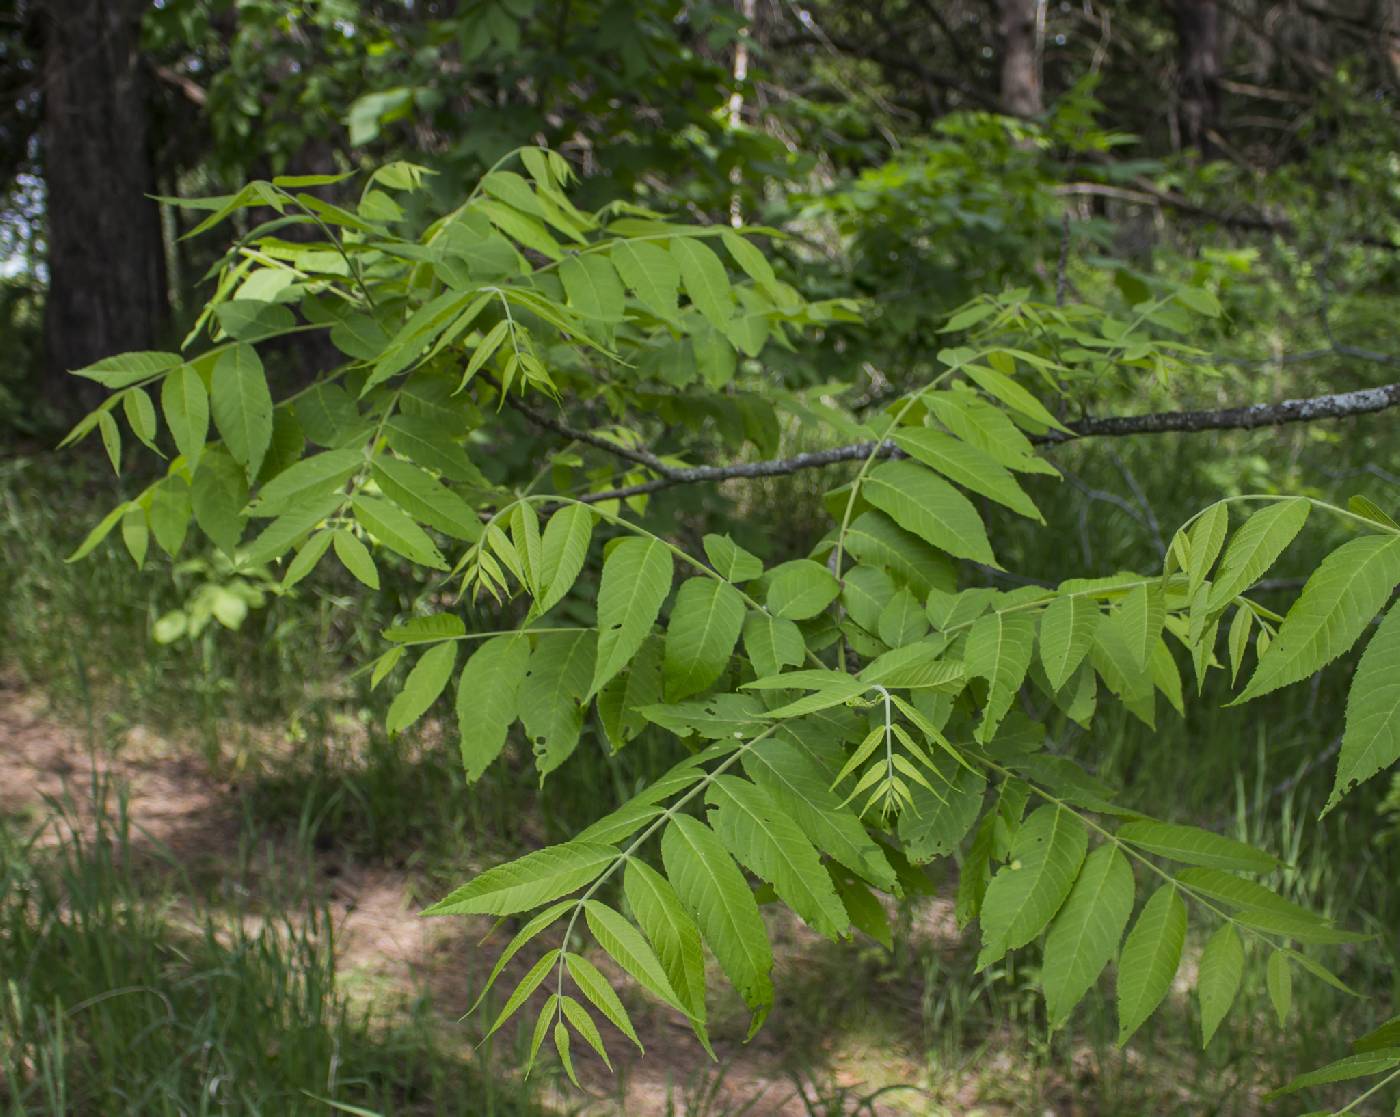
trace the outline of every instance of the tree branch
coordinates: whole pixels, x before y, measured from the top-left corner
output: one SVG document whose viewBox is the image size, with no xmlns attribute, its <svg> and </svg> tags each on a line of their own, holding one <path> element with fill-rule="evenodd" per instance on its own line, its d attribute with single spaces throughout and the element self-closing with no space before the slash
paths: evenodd
<svg viewBox="0 0 1400 1117">
<path fill-rule="evenodd" d="M 1280 402 L 1224 409 L 1165 412 L 1086 419 L 1068 424 L 1071 434 L 1051 430 L 1029 438 L 1036 445 L 1052 445 L 1092 437 L 1120 437 L 1133 435 L 1258 428 L 1368 414 L 1400 406 L 1400 381 L 1384 386 Z M 579 499 L 591 503 L 649 494 L 675 485 L 780 476 L 867 458 L 873 451 L 878 458 L 905 456 L 892 441 L 868 441 L 776 459 L 713 466 L 671 467 L 657 459 L 651 467 L 661 475 L 649 481 L 589 494 Z M 544 416 L 546 428 L 637 462 L 636 454 L 579 432 Z"/>
</svg>

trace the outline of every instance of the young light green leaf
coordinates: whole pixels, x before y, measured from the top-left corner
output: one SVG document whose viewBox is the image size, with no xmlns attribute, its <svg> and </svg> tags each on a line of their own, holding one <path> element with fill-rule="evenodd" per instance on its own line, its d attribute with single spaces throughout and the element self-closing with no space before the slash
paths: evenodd
<svg viewBox="0 0 1400 1117">
<path fill-rule="evenodd" d="M 1100 615 L 1097 603 L 1086 595 L 1064 594 L 1053 599 L 1045 610 L 1041 619 L 1039 634 L 1041 660 L 1052 688 L 1057 691 L 1065 685 L 1091 649 Z"/>
<path fill-rule="evenodd" d="M 1117 832 L 1118 838 L 1147 851 L 1178 862 L 1218 869 L 1260 873 L 1271 871 L 1279 866 L 1278 858 L 1242 842 L 1193 826 L 1170 824 L 1149 820 L 1125 823 Z"/>
<path fill-rule="evenodd" d="M 280 515 L 303 501 L 320 497 L 342 486 L 364 463 L 364 455 L 355 450 L 331 450 L 304 458 L 281 472 L 260 489 L 256 505 L 252 510 L 254 515 Z"/>
<path fill-rule="evenodd" d="M 446 687 L 456 663 L 457 646 L 455 642 L 448 641 L 437 645 L 425 652 L 406 678 L 403 688 L 393 701 L 386 716 L 386 729 L 391 734 L 400 733 L 417 721 L 428 709 Z"/>
<path fill-rule="evenodd" d="M 978 971 L 1035 938 L 1057 913 L 1067 897 L 1084 861 L 1087 845 L 1087 830 L 1078 815 L 1058 805 L 1046 805 L 1033 812 L 1017 830 L 1011 846 L 1010 863 L 999 870 L 990 882 L 981 907 L 983 946 L 977 961 Z"/>
<path fill-rule="evenodd" d="M 559 1003 L 563 1014 L 611 1071 L 612 1065 L 602 1041 L 601 1035 L 595 1023 L 580 1003 L 572 997 L 562 996 Z M 577 1078 L 571 1073 L 570 1078 L 577 1084 Z M 566 1063 L 566 1070 L 572 1069 Z"/>
<path fill-rule="evenodd" d="M 772 571 L 767 593 L 766 603 L 771 614 L 779 618 L 795 621 L 809 619 L 818 615 L 840 594 L 840 584 L 827 568 L 810 559 L 800 559 L 783 564 Z"/>
<path fill-rule="evenodd" d="M 262 363 L 252 345 L 239 343 L 221 352 L 213 367 L 210 405 L 214 422 L 229 452 L 241 466 L 250 481 L 257 477 L 272 437 L 273 405 Z"/>
<path fill-rule="evenodd" d="M 1000 569 L 987 539 L 985 528 L 975 507 L 954 488 L 927 468 L 907 460 L 884 462 L 869 473 L 861 492 L 872 505 L 889 515 L 898 525 L 952 556 L 978 562 Z"/>
<path fill-rule="evenodd" d="M 667 626 L 663 666 L 667 700 L 676 702 L 706 689 L 723 673 L 738 640 L 746 611 L 742 595 L 729 584 L 703 576 L 689 579 L 680 586 Z"/>
<path fill-rule="evenodd" d="M 482 537 L 481 522 L 473 508 L 457 494 L 408 461 L 381 455 L 374 462 L 371 473 L 384 495 L 413 517 L 453 538 L 474 542 Z"/>
<path fill-rule="evenodd" d="M 717 835 L 706 825 L 688 816 L 677 815 L 662 833 L 662 856 L 668 877 L 685 908 L 691 913 L 724 972 L 752 1010 L 762 1014 L 772 1002 L 773 992 L 770 975 L 773 959 L 767 933 L 753 893 Z"/>
<path fill-rule="evenodd" d="M 645 1050 L 619 997 L 598 969 L 583 956 L 575 954 L 565 954 L 565 964 L 576 985 L 586 998 L 620 1031 L 637 1046 L 639 1051 Z"/>
<path fill-rule="evenodd" d="M 1334 785 L 1324 813 L 1332 808 L 1357 785 L 1400 760 L 1400 603 L 1391 607 L 1367 646 L 1360 660 L 1348 694 L 1345 727 Z"/>
<path fill-rule="evenodd" d="M 699 928 L 685 910 L 671 883 L 642 861 L 629 857 L 624 873 L 624 893 L 628 904 L 655 952 L 670 985 L 687 1014 L 702 1034 L 706 1016 L 704 959 Z"/>
<path fill-rule="evenodd" d="M 1159 888 L 1147 902 L 1124 943 L 1118 966 L 1117 983 L 1117 999 L 1119 1020 L 1119 1045 L 1124 1044 L 1148 1018 L 1166 996 L 1180 963 L 1187 925 L 1186 907 L 1172 884 L 1166 884 Z"/>
<path fill-rule="evenodd" d="M 639 538 L 625 538 L 614 545 L 605 559 L 598 596 L 598 657 L 589 696 L 594 695 L 628 663 L 647 637 L 671 588 L 673 566 L 671 554 L 665 543 L 655 537 Z"/>
<path fill-rule="evenodd" d="M 715 806 L 710 813 L 711 826 L 732 854 L 762 879 L 772 884 L 778 896 L 815 930 L 833 940 L 847 931 L 848 917 L 817 852 L 795 822 L 760 786 L 734 776 L 720 776 L 711 783 L 706 799 Z"/>
<path fill-rule="evenodd" d="M 1244 955 L 1239 935 L 1231 923 L 1223 923 L 1212 935 L 1202 952 L 1199 966 L 1197 993 L 1200 1004 L 1203 1048 L 1207 1047 L 1236 998 L 1243 975 Z"/>
<path fill-rule="evenodd" d="M 997 502 L 1030 519 L 1043 523 L 1043 517 L 1033 502 L 1009 471 L 988 454 L 972 445 L 933 428 L 917 427 L 894 432 L 893 439 L 903 451 L 964 488 Z"/>
<path fill-rule="evenodd" d="M 420 565 L 442 570 L 447 568 L 445 561 L 430 537 L 406 514 L 396 505 L 382 499 L 356 495 L 351 500 L 356 520 L 381 544 Z"/>
<path fill-rule="evenodd" d="M 1226 550 L 1210 592 L 1207 607 L 1210 612 L 1215 612 L 1246 590 L 1268 570 L 1296 536 L 1306 522 L 1311 506 L 1305 498 L 1291 498 L 1267 507 L 1252 515 L 1236 533 Z"/>
<path fill-rule="evenodd" d="M 787 740 L 769 738 L 750 749 L 743 757 L 744 771 L 800 829 L 817 848 L 856 874 L 886 890 L 893 890 L 896 885 L 894 873 L 879 846 L 872 840 L 857 816 L 842 805 L 839 797 L 829 789 L 830 777 L 796 746 Z"/>
<path fill-rule="evenodd" d="M 107 357 L 82 369 L 74 370 L 73 374 L 92 380 L 111 390 L 119 390 L 145 380 L 182 364 L 182 359 L 178 354 L 152 351 L 129 352 Z"/>
<path fill-rule="evenodd" d="M 619 913 L 595 900 L 584 900 L 584 910 L 588 927 L 601 947 L 620 967 L 660 1000 L 679 1011 L 686 1012 L 686 1006 L 679 1000 L 659 959 L 639 930 Z"/>
<path fill-rule="evenodd" d="M 584 505 L 572 504 L 556 511 L 549 519 L 543 532 L 541 548 L 541 596 L 538 600 L 536 613 L 545 614 L 562 600 L 574 583 L 585 564 L 593 529 L 594 513 Z"/>
<path fill-rule="evenodd" d="M 1061 1028 L 1072 1011 L 1097 980 L 1105 966 L 1117 949 L 1133 907 L 1134 881 L 1130 865 L 1116 846 L 1104 843 L 1087 857 L 1081 872 L 1047 936 L 1041 973 L 1050 1027 Z"/>
<path fill-rule="evenodd" d="M 526 974 L 501 1009 L 487 1034 L 492 1035 L 512 1017 L 540 985 L 553 968 L 561 953 L 561 949 L 555 948 L 545 953 Z"/>
<path fill-rule="evenodd" d="M 962 372 L 987 394 L 1036 423 L 1068 433 L 1069 429 L 1062 424 L 1033 394 L 1011 377 L 986 366 L 968 363 L 962 366 Z"/>
<path fill-rule="evenodd" d="M 487 870 L 424 911 L 425 915 L 485 914 L 503 916 L 529 910 L 568 894 L 590 882 L 620 855 L 614 847 L 597 843 L 574 841 L 543 848 Z"/>
<path fill-rule="evenodd" d="M 347 529 L 336 529 L 332 535 L 333 545 L 337 557 L 346 570 L 370 589 L 377 590 L 380 585 L 378 570 L 368 549 L 360 539 Z"/>
<path fill-rule="evenodd" d="M 509 729 L 517 714 L 517 697 L 529 664 L 530 650 L 528 639 L 524 634 L 516 633 L 489 638 L 467 660 L 460 677 L 456 706 L 459 728 L 461 753 L 468 781 L 477 780 L 501 752 Z"/>
<path fill-rule="evenodd" d="M 1400 535 L 1373 535 L 1350 540 L 1327 556 L 1308 580 L 1241 695 L 1234 702 L 1243 703 L 1310 676 L 1349 649 L 1389 599 L 1400 580 Z"/>
</svg>

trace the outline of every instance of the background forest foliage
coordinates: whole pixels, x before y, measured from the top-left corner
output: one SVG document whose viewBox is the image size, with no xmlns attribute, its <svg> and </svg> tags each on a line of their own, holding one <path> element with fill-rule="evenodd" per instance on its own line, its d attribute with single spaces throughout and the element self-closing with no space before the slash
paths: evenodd
<svg viewBox="0 0 1400 1117">
<path fill-rule="evenodd" d="M 482 869 L 577 835 L 686 754 L 606 695 L 646 640 L 584 675 L 575 698 L 599 690 L 598 716 L 502 732 L 494 755 L 470 757 L 428 677 L 467 659 L 436 643 L 412 671 L 385 644 L 451 634 L 403 627 L 406 618 L 455 609 L 473 632 L 512 627 L 557 604 L 570 625 L 592 619 L 532 571 L 529 503 L 513 505 L 497 546 L 437 497 L 414 535 L 366 496 L 280 568 L 271 561 L 307 528 L 234 565 L 241 520 L 193 509 L 201 535 L 148 496 L 166 465 L 137 447 L 158 405 L 180 453 L 243 494 L 252 480 L 271 519 L 302 495 L 266 485 L 313 441 L 332 459 L 361 418 L 316 381 L 347 360 L 397 460 L 417 460 L 470 495 L 581 492 L 641 484 L 680 466 L 761 461 L 862 440 L 891 405 L 964 365 L 1013 412 L 1031 407 L 1004 379 L 1053 364 L 1073 391 L 1044 424 L 1347 392 L 1393 382 L 1400 228 L 1400 4 L 1375 2 L 953 3 L 385 2 L 11 0 L 1 8 L 0 410 L 1 694 L 18 712 L 41 695 L 77 744 L 66 757 L 33 756 L 24 714 L 0 720 L 12 774 L 81 761 L 57 798 L 0 798 L 0 1109 L 7 1113 L 369 1112 L 1230 1113 L 1400 1111 L 1395 1083 L 1400 782 L 1383 770 L 1327 813 L 1358 648 L 1310 679 L 1235 707 L 1245 643 L 1267 635 L 1326 556 L 1371 538 L 1320 510 L 1219 636 L 1220 667 L 1196 689 L 1191 657 L 1180 655 L 1184 716 L 1105 701 L 1091 724 L 1066 696 L 1044 760 L 1085 768 L 1078 795 L 1269 850 L 1261 876 L 1306 942 L 1287 965 L 1191 922 L 1162 1010 L 1120 1046 L 1123 991 L 1105 980 L 1067 1021 L 1020 929 L 983 948 L 962 923 L 979 842 L 903 878 L 899 902 L 860 904 L 858 874 L 797 899 L 789 878 L 775 892 L 820 932 L 861 911 L 855 943 L 829 943 L 766 901 L 777 1001 L 756 1040 L 739 996 L 711 994 L 712 1065 L 641 993 L 671 986 L 595 953 L 649 1052 L 639 1061 L 608 1031 L 616 1078 L 585 1050 L 588 1027 L 523 1081 L 535 1012 L 486 1033 L 540 952 L 527 950 L 466 1017 L 518 921 L 433 930 L 407 973 L 339 940 L 375 880 L 408 918 Z M 1044 450 L 1062 481 L 981 466 L 971 485 L 990 538 L 952 544 L 968 588 L 1035 597 L 1039 587 L 1173 565 L 1201 579 L 1172 533 L 1211 503 L 1248 494 L 1300 495 L 1385 527 L 1400 507 L 1395 411 L 1330 422 L 1091 440 Z M 669 487 L 634 502 L 603 504 L 741 584 L 770 571 L 753 591 L 821 653 L 824 582 L 803 561 L 844 510 L 860 459 L 827 470 Z M 220 450 L 165 395 L 212 370 L 166 362 L 69 375 L 125 351 L 172 352 L 202 334 L 319 409 L 239 442 L 227 402 L 211 401 Z M 327 309 L 329 330 L 289 329 L 310 288 L 414 308 L 422 274 L 470 295 L 555 266 L 558 300 L 518 297 L 528 339 L 496 308 L 396 350 L 375 319 Z M 470 453 L 426 462 L 409 448 L 444 396 L 415 389 L 400 423 L 369 392 L 459 336 L 474 338 L 460 434 Z M 848 585 L 843 649 L 860 663 L 956 622 L 926 577 L 912 610 L 890 583 L 868 618 Z M 197 855 L 144 819 L 140 779 L 158 766 L 190 774 L 223 821 Z M 1058 809 L 1011 806 L 1006 790 L 977 833 L 1013 858 L 1060 838 Z M 661 551 L 636 536 L 577 574 L 584 604 L 655 575 Z M 919 468 L 907 460 L 874 467 L 870 504 L 909 527 Z M 714 685 L 705 654 L 676 650 L 653 640 L 671 702 Z M 460 258 L 430 256 L 436 221 L 472 197 L 480 213 Z M 460 607 L 425 577 L 443 537 L 472 557 Z M 363 273 L 337 247 L 374 241 L 392 227 L 400 264 Z M 76 451 L 51 449 L 106 393 L 128 391 Z M 669 612 L 715 618 L 728 604 L 687 582 Z M 876 775 L 860 789 L 876 814 L 919 790 Z M 987 699 L 1011 725 L 1041 711 L 1030 689 Z M 711 816 L 722 831 L 758 782 L 729 781 Z M 113 537 L 75 566 L 63 560 L 114 506 Z M 1351 1056 L 1297 1097 L 1268 1096 L 1293 1076 Z M 500 407 L 487 375 L 531 387 L 522 407 Z M 667 215 L 667 264 L 641 245 L 654 214 Z M 609 243 L 606 276 L 558 244 Z M 613 1002 L 571 956 L 570 974 L 611 1020 Z M 586 919 L 598 940 L 627 938 L 600 904 Z M 1096 850 L 1083 870 L 1107 881 L 1119 868 Z M 905 432 L 917 462 L 948 446 Z M 1230 1015 L 1203 990 L 1239 985 Z M 623 889 L 643 924 L 642 872 Z M 1175 934 L 1171 896 L 1148 909 Z M 990 717 L 962 736 L 998 740 Z M 1250 855 L 1213 846 L 1222 868 Z M 392 496 L 392 463 L 370 480 Z"/>
</svg>

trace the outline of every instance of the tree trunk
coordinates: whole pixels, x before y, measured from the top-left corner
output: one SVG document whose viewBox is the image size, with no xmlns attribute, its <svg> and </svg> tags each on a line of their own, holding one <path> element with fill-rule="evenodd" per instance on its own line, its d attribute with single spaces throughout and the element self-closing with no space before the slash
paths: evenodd
<svg viewBox="0 0 1400 1117">
<path fill-rule="evenodd" d="M 61 407 L 81 402 L 79 383 L 66 373 L 117 351 L 154 348 L 167 318 L 165 260 L 158 206 L 146 196 L 155 190 L 155 177 L 149 142 L 145 80 L 138 46 L 144 0 L 43 0 L 45 118 L 42 151 L 46 189 L 49 286 L 45 317 L 45 395 Z"/>
<path fill-rule="evenodd" d="M 1220 102 L 1220 50 L 1219 15 L 1216 0 L 1177 0 L 1175 7 L 1180 73 L 1180 130 L 1184 146 L 1196 149 L 1203 158 L 1210 158 L 1217 151 L 1212 135 L 1217 126 Z"/>
<path fill-rule="evenodd" d="M 1003 112 L 1011 116 L 1032 117 L 1042 113 L 1043 105 L 1038 44 L 1038 19 L 1041 0 L 999 0 L 1001 45 L 1002 49 L 1000 103 Z"/>
</svg>

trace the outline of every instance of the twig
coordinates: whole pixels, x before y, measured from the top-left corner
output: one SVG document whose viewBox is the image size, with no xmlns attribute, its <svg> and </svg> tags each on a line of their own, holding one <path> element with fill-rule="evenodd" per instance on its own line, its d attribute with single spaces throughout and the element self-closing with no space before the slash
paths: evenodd
<svg viewBox="0 0 1400 1117">
<path fill-rule="evenodd" d="M 1058 444 L 1082 438 L 1257 428 L 1369 414 L 1400 406 L 1400 381 L 1384 386 L 1265 404 L 1215 410 L 1180 411 L 1085 419 L 1069 423 L 1070 434 L 1052 430 L 1029 438 L 1036 445 Z M 874 452 L 878 458 L 905 456 L 892 441 L 867 441 L 777 459 L 709 466 L 672 467 L 650 454 L 625 449 L 599 437 L 572 428 L 519 403 L 522 413 L 533 422 L 568 438 L 584 442 L 654 470 L 659 476 L 649 481 L 590 494 L 579 499 L 592 503 L 647 494 L 676 485 L 789 475 L 804 470 L 863 460 Z"/>
</svg>

